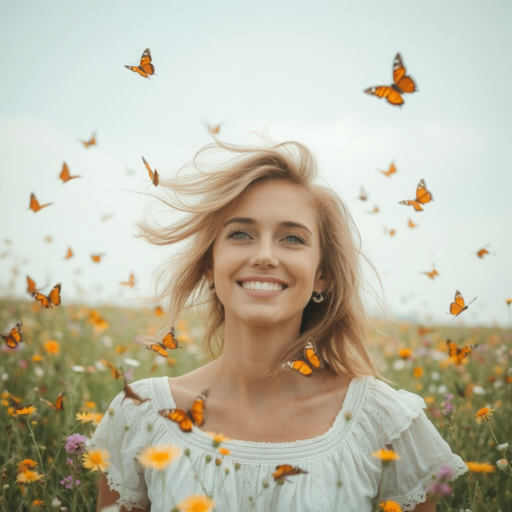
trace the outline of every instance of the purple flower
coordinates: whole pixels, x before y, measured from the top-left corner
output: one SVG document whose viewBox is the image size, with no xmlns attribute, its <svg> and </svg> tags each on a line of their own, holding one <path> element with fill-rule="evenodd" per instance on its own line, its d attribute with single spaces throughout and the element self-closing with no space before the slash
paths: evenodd
<svg viewBox="0 0 512 512">
<path fill-rule="evenodd" d="M 75 482 L 75 486 L 79 486 L 81 483 L 79 479 L 76 479 Z"/>
<path fill-rule="evenodd" d="M 68 458 L 66 462 L 66 465 L 71 466 L 69 465 L 74 465 L 74 461 L 72 459 Z"/>
<path fill-rule="evenodd" d="M 65 447 L 66 452 L 77 455 L 81 455 L 84 451 L 87 438 L 80 434 L 76 433 L 68 436 L 67 441 Z"/>
<path fill-rule="evenodd" d="M 452 394 L 448 393 L 444 395 L 444 397 L 447 401 L 451 401 L 454 397 L 454 395 Z"/>
<path fill-rule="evenodd" d="M 438 499 L 443 498 L 452 494 L 452 489 L 447 483 L 439 482 L 435 482 L 430 484 L 427 488 L 428 494 L 435 499 L 438 498 Z"/>
<path fill-rule="evenodd" d="M 81 484 L 80 480 L 76 479 L 77 480 L 73 481 L 73 476 L 69 475 L 69 476 L 60 481 L 60 484 L 65 486 L 66 489 L 72 489 L 74 485 L 75 486 L 79 486 Z"/>
<path fill-rule="evenodd" d="M 451 480 L 453 476 L 453 469 L 449 466 L 442 466 L 436 476 L 438 480 Z"/>
</svg>

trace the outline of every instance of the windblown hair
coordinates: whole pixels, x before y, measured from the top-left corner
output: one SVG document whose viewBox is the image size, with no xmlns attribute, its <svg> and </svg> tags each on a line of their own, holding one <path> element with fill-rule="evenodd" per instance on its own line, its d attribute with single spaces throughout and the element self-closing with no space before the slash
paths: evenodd
<svg viewBox="0 0 512 512">
<path fill-rule="evenodd" d="M 305 307 L 299 337 L 284 351 L 277 367 L 300 354 L 308 338 L 313 338 L 326 364 L 325 369 L 330 373 L 358 377 L 364 375 L 378 375 L 367 346 L 369 324 L 361 297 L 363 286 L 361 266 L 360 237 L 347 207 L 333 190 L 315 183 L 318 168 L 314 157 L 304 144 L 291 141 L 264 147 L 242 146 L 225 143 L 215 139 L 215 142 L 200 149 L 190 164 L 182 168 L 173 179 L 160 181 L 160 187 L 166 192 L 167 198 L 158 197 L 168 207 L 186 214 L 170 225 L 161 225 L 148 218 L 138 223 L 140 236 L 152 244 L 162 246 L 187 241 L 186 246 L 161 267 L 157 280 L 156 301 L 166 300 L 169 305 L 168 326 L 173 325 L 184 309 L 200 306 L 206 330 L 203 342 L 204 349 L 213 357 L 222 350 L 225 311 L 216 294 L 210 292 L 205 273 L 211 261 L 213 245 L 225 213 L 237 198 L 253 184 L 269 180 L 283 180 L 302 186 L 309 194 L 318 217 L 321 247 L 321 268 L 327 279 L 326 289 L 322 292 L 325 299 L 322 303 L 309 302 Z M 210 159 L 219 152 L 230 157 L 217 164 L 203 163 L 203 158 Z"/>
</svg>

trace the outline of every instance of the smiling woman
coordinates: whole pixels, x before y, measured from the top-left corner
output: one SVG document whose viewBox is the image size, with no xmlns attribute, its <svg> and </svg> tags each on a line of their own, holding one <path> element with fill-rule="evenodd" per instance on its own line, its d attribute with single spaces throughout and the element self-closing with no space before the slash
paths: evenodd
<svg viewBox="0 0 512 512">
<path fill-rule="evenodd" d="M 369 512 L 374 509 L 432 511 L 435 506 L 427 500 L 427 488 L 442 467 L 448 467 L 454 479 L 468 468 L 450 449 L 423 412 L 425 405 L 420 397 L 402 390 L 397 391 L 381 381 L 370 356 L 366 340 L 368 322 L 362 305 L 359 237 L 344 202 L 329 188 L 316 184 L 316 162 L 308 149 L 297 141 L 262 148 L 233 146 L 218 141 L 200 151 L 190 170 L 186 167 L 176 178 L 160 183 L 170 194 L 165 204 L 188 215 L 169 227 L 140 223 L 141 235 L 153 244 L 164 245 L 187 241 L 185 249 L 168 262 L 159 281 L 158 300 L 169 299 L 168 331 L 185 307 L 204 306 L 206 331 L 205 346 L 214 360 L 196 370 L 176 378 L 148 378 L 129 385 L 130 394 L 118 394 L 94 435 L 93 444 L 109 451 L 111 463 L 101 483 L 98 508 L 117 502 L 129 511 L 132 507 L 156 510 L 186 509 L 195 498 L 207 503 L 201 510 L 303 511 L 336 510 L 344 504 L 353 510 Z M 172 463 L 163 467 L 147 464 L 142 454 L 153 447 L 158 456 L 171 445 L 177 446 Z M 197 162 L 220 148 L 233 157 L 210 170 Z M 393 454 L 383 460 L 381 453 Z"/>
</svg>

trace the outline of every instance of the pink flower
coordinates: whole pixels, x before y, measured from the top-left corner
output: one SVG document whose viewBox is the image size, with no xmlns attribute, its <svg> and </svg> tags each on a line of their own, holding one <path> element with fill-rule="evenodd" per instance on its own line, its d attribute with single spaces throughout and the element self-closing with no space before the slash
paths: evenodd
<svg viewBox="0 0 512 512">
<path fill-rule="evenodd" d="M 87 437 L 77 433 L 68 436 L 67 441 L 65 446 L 66 452 L 71 454 L 80 455 L 84 452 L 87 439 Z"/>
</svg>

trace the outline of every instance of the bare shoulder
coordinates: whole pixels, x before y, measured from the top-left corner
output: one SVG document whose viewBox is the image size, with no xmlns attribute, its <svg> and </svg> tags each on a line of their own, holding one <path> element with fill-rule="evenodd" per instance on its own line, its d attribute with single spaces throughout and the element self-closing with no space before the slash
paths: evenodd
<svg viewBox="0 0 512 512">
<path fill-rule="evenodd" d="M 211 380 L 211 362 L 203 366 L 183 375 L 176 377 L 168 377 L 168 383 L 175 403 L 179 406 L 187 406 L 203 391 L 209 387 Z"/>
</svg>

